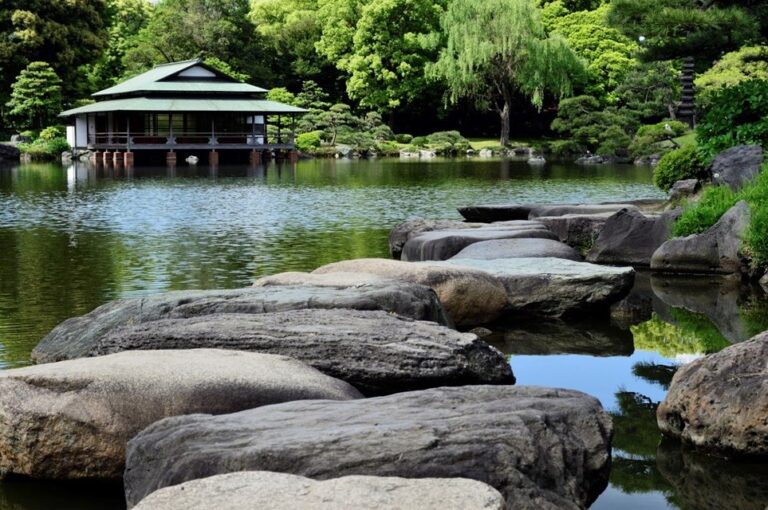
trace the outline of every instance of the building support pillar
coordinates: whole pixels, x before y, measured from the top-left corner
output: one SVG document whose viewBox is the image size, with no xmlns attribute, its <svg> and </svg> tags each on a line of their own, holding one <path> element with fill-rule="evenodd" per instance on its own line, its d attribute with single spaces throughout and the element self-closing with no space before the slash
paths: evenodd
<svg viewBox="0 0 768 510">
<path fill-rule="evenodd" d="M 134 153 L 129 151 L 124 153 L 123 158 L 124 156 L 124 165 L 127 167 L 132 167 L 134 164 Z"/>
<path fill-rule="evenodd" d="M 291 150 L 289 153 L 289 161 L 292 163 L 297 163 L 299 160 L 299 152 L 296 150 Z"/>
<path fill-rule="evenodd" d="M 109 151 L 105 151 L 101 154 L 103 154 L 103 162 L 106 166 L 107 165 L 112 162 L 112 155 Z"/>
<path fill-rule="evenodd" d="M 261 163 L 261 152 L 254 149 L 254 150 L 251 151 L 250 156 L 250 161 L 251 165 L 256 166 L 260 165 Z"/>
<path fill-rule="evenodd" d="M 123 155 L 119 151 L 115 151 L 113 154 L 113 164 L 115 165 L 119 165 L 123 163 Z"/>
<path fill-rule="evenodd" d="M 170 151 L 166 153 L 166 164 L 169 165 L 176 165 L 177 161 L 177 156 L 175 152 L 174 151 Z"/>
<path fill-rule="evenodd" d="M 93 164 L 100 164 L 102 161 L 102 157 L 103 159 L 102 153 L 99 151 L 95 151 L 91 153 L 91 157 L 90 157 L 92 165 Z"/>
<path fill-rule="evenodd" d="M 219 162 L 219 154 L 218 152 L 214 150 L 209 153 L 209 165 L 212 166 L 218 166 Z"/>
</svg>

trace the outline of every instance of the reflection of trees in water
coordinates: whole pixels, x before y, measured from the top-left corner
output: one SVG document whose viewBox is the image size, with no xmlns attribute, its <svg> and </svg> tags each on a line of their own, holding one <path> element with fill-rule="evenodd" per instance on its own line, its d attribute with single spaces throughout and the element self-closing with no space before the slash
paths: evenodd
<svg viewBox="0 0 768 510">
<path fill-rule="evenodd" d="M 613 447 L 634 457 L 639 457 L 647 459 L 652 459 L 661 438 L 661 434 L 656 423 L 656 408 L 658 404 L 645 396 L 634 392 L 618 392 L 616 395 L 618 410 L 610 413 L 613 419 L 614 427 L 614 434 Z"/>
<path fill-rule="evenodd" d="M 46 481 L 41 481 L 19 478 L 10 478 L 0 482 L 0 510 L 59 509 L 96 510 L 119 510 L 125 508 L 124 492 L 121 482 L 84 482 L 72 481 L 68 482 Z"/>
<path fill-rule="evenodd" d="M 731 344 L 705 316 L 680 309 L 670 309 L 670 315 L 674 323 L 662 320 L 655 312 L 651 320 L 631 327 L 634 338 L 635 349 L 642 350 L 655 351 L 666 357 L 674 357 L 680 354 L 703 354 L 717 352 Z"/>
<path fill-rule="evenodd" d="M 676 365 L 669 365 L 646 362 L 638 362 L 633 366 L 632 371 L 634 375 L 651 383 L 657 384 L 661 386 L 665 389 L 669 388 L 672 379 L 678 368 Z"/>
</svg>

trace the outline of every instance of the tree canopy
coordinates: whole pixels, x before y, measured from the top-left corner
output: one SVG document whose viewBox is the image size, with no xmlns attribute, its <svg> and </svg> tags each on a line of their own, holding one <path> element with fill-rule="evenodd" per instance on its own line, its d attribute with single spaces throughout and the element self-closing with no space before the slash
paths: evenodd
<svg viewBox="0 0 768 510">
<path fill-rule="evenodd" d="M 48 125 L 60 111 L 62 105 L 61 80 L 50 65 L 45 62 L 32 62 L 22 71 L 12 86 L 11 98 L 7 105 L 9 109 L 8 113 L 20 126 L 40 129 Z"/>
<path fill-rule="evenodd" d="M 462 97 L 470 97 L 481 105 L 489 106 L 499 113 L 501 120 L 500 144 L 505 145 L 509 142 L 510 106 L 515 94 L 523 95 L 539 108 L 543 105 L 546 93 L 550 92 L 559 98 L 571 93 L 575 82 L 583 73 L 583 65 L 560 35 L 547 35 L 542 22 L 540 12 L 533 0 L 452 0 L 441 20 L 441 27 L 447 42 L 437 61 L 430 69 L 430 75 L 446 82 L 451 100 L 455 102 Z"/>
</svg>

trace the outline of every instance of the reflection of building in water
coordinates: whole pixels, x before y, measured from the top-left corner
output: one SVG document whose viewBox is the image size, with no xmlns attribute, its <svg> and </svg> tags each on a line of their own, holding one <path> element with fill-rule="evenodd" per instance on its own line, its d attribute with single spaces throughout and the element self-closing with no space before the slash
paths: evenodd
<svg viewBox="0 0 768 510">
<path fill-rule="evenodd" d="M 97 102 L 63 112 L 61 116 L 69 120 L 68 141 L 75 150 L 92 150 L 92 162 L 113 165 L 128 165 L 164 160 L 169 164 L 181 163 L 193 156 L 211 164 L 249 162 L 258 165 L 264 157 L 286 157 L 294 161 L 299 157 L 295 150 L 295 118 L 306 111 L 300 108 L 264 99 L 265 89 L 241 82 L 197 59 L 160 65 L 149 71 L 112 87 L 93 94 Z"/>
</svg>

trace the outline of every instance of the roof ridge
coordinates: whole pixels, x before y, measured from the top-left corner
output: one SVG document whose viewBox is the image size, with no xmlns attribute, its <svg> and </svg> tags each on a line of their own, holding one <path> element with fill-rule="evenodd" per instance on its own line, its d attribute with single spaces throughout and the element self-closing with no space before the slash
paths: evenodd
<svg viewBox="0 0 768 510">
<path fill-rule="evenodd" d="M 179 61 L 169 62 L 158 64 L 155 65 L 154 68 L 163 67 L 165 66 L 176 65 L 187 63 L 203 63 L 203 59 L 199 57 L 195 57 L 197 58 Z"/>
</svg>

